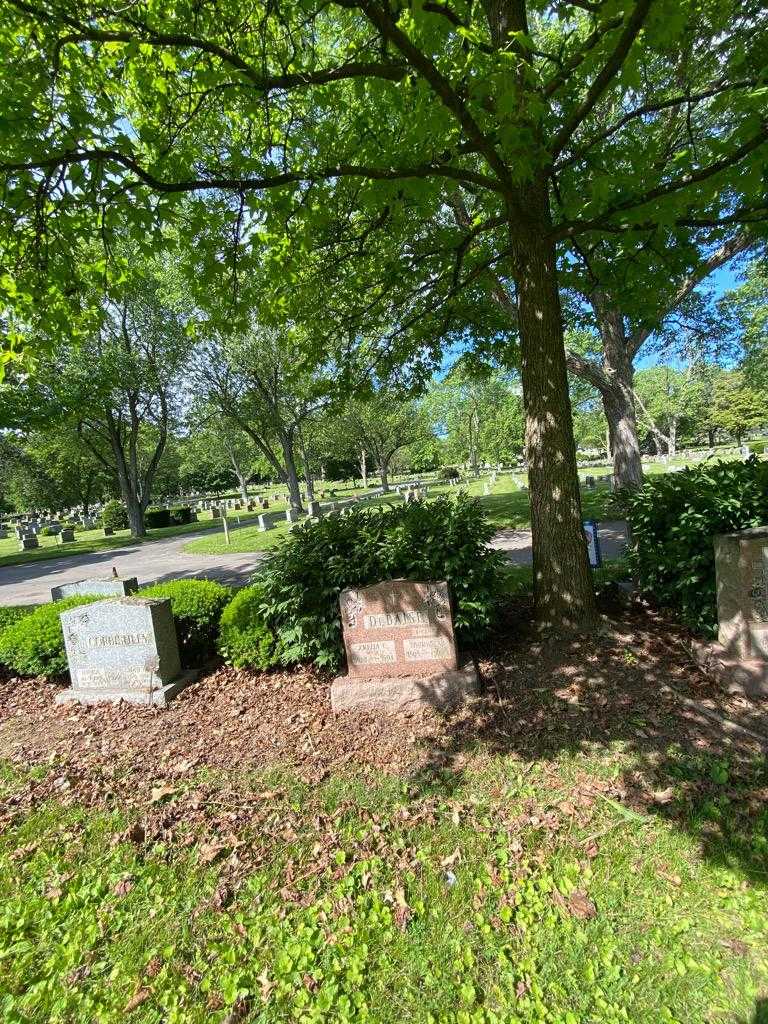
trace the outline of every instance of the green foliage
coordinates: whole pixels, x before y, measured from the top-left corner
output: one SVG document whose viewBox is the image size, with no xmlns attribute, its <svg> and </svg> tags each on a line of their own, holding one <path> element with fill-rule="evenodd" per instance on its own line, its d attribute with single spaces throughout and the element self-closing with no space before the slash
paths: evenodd
<svg viewBox="0 0 768 1024">
<path fill-rule="evenodd" d="M 3 631 L 11 625 L 16 622 L 35 611 L 36 606 L 32 605 L 28 606 L 16 606 L 0 607 L 0 635 L 2 635 Z"/>
<path fill-rule="evenodd" d="M 230 664 L 238 668 L 253 668 L 264 669 L 272 665 L 275 645 L 274 635 L 266 624 L 261 609 L 263 601 L 263 589 L 258 585 L 253 585 L 239 590 L 221 614 L 218 648 L 223 658 Z"/>
<path fill-rule="evenodd" d="M 141 588 L 140 595 L 145 597 L 170 599 L 172 612 L 175 620 L 182 666 L 186 668 L 198 666 L 215 651 L 220 617 L 231 596 L 230 589 L 215 581 L 194 579 L 190 580 L 177 580 Z"/>
<path fill-rule="evenodd" d="M 716 590 L 713 539 L 716 535 L 768 523 L 768 464 L 753 457 L 745 462 L 724 462 L 649 478 L 641 489 L 621 495 L 631 525 L 634 545 L 631 560 L 643 589 L 652 594 L 663 605 L 677 609 L 685 621 L 699 631 L 712 632 L 716 623 Z"/>
<path fill-rule="evenodd" d="M 768 441 L 764 440 L 751 440 L 747 443 L 749 448 L 753 454 L 758 455 L 764 454 L 768 445 Z"/>
<path fill-rule="evenodd" d="M 101 518 L 102 526 L 106 528 L 110 528 L 118 530 L 127 528 L 129 524 L 127 510 L 123 502 L 117 499 L 113 499 L 106 503 L 102 511 Z"/>
<path fill-rule="evenodd" d="M 43 536 L 55 536 L 58 531 L 53 527 L 47 526 L 40 529 L 40 534 Z"/>
<path fill-rule="evenodd" d="M 147 529 L 167 527 L 171 525 L 171 512 L 167 509 L 150 509 L 145 512 L 144 522 Z"/>
<path fill-rule="evenodd" d="M 400 577 L 423 581 L 448 580 L 454 603 L 454 621 L 459 640 L 474 643 L 491 623 L 504 555 L 484 547 L 494 531 L 478 502 L 462 495 L 455 500 L 440 498 L 428 503 L 417 502 L 383 508 L 352 508 L 341 515 L 328 516 L 318 522 L 299 525 L 267 564 L 263 577 L 265 617 L 277 636 L 279 659 L 285 663 L 310 660 L 321 666 L 336 667 L 342 658 L 341 629 L 338 599 L 343 589 Z"/>
<path fill-rule="evenodd" d="M 0 633 L 0 664 L 6 665 L 19 674 L 29 676 L 58 676 L 68 671 L 63 632 L 59 616 L 63 611 L 102 599 L 94 596 L 73 596 L 59 601 L 38 606 L 28 614 L 24 614 Z"/>
</svg>

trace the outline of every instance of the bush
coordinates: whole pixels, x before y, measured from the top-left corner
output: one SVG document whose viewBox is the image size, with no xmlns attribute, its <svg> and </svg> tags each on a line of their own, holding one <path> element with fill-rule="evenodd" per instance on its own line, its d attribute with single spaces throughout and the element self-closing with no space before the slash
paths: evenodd
<svg viewBox="0 0 768 1024">
<path fill-rule="evenodd" d="M 449 480 L 459 478 L 461 475 L 458 469 L 452 466 L 446 466 L 440 468 L 438 472 L 438 479 L 443 480 Z"/>
<path fill-rule="evenodd" d="M 104 507 L 101 514 L 102 527 L 118 530 L 128 528 L 129 523 L 127 510 L 124 505 L 120 500 L 115 499 L 109 501 Z"/>
<path fill-rule="evenodd" d="M 274 663 L 275 637 L 265 622 L 261 609 L 263 598 L 263 589 L 258 584 L 240 589 L 221 614 L 218 649 L 223 658 L 230 664 L 238 668 L 250 667 L 264 669 Z"/>
<path fill-rule="evenodd" d="M 31 605 L 27 606 L 18 606 L 0 607 L 0 635 L 2 635 L 3 631 L 14 623 L 35 611 L 37 607 L 36 605 Z"/>
<path fill-rule="evenodd" d="M 456 501 L 446 498 L 386 507 L 352 507 L 346 513 L 295 526 L 289 538 L 271 556 L 258 580 L 264 585 L 264 616 L 277 638 L 277 658 L 284 663 L 311 660 L 322 666 L 337 667 L 342 657 L 341 628 L 338 599 L 343 589 L 400 577 L 423 581 L 448 580 L 454 603 L 454 623 L 460 641 L 476 641 L 490 624 L 501 585 L 502 554 L 484 546 L 495 531 L 476 500 L 461 495 Z"/>
<path fill-rule="evenodd" d="M 652 594 L 661 605 L 676 609 L 686 623 L 699 631 L 711 633 L 716 625 L 716 589 L 713 539 L 717 535 L 768 523 L 768 464 L 753 457 L 744 462 L 719 462 L 647 479 L 642 489 L 621 493 L 620 497 L 631 525 L 634 547 L 630 560 L 642 589 Z"/>
<path fill-rule="evenodd" d="M 214 580 L 174 580 L 143 588 L 139 592 L 139 596 L 153 598 L 168 598 L 171 602 L 171 609 L 175 620 L 181 660 L 183 667 L 188 668 L 199 665 L 215 652 L 219 621 L 223 610 L 231 598 L 231 590 Z"/>
<path fill-rule="evenodd" d="M 190 523 L 191 519 L 191 507 L 187 506 L 182 506 L 170 510 L 170 519 L 172 525 L 185 525 Z"/>
<path fill-rule="evenodd" d="M 0 662 L 22 675 L 35 676 L 56 676 L 67 672 L 67 666 L 63 632 L 59 616 L 66 609 L 104 599 L 96 596 L 74 596 L 52 603 L 38 606 L 7 627 L 0 635 Z"/>
<path fill-rule="evenodd" d="M 45 526 L 40 529 L 40 534 L 43 536 L 55 536 L 59 531 L 53 527 L 49 526 Z"/>
<path fill-rule="evenodd" d="M 171 512 L 167 509 L 150 509 L 145 512 L 144 520 L 146 529 L 167 527 L 171 525 Z"/>
</svg>

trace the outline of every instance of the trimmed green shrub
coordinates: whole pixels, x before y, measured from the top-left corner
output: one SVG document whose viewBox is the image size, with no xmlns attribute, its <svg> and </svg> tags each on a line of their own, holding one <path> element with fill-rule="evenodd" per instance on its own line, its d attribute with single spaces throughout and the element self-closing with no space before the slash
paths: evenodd
<svg viewBox="0 0 768 1024">
<path fill-rule="evenodd" d="M 191 579 L 171 581 L 142 588 L 138 596 L 170 599 L 172 612 L 174 616 L 182 665 L 186 668 L 198 666 L 215 652 L 219 623 L 222 612 L 232 596 L 230 589 L 215 581 Z"/>
<path fill-rule="evenodd" d="M 51 603 L 38 606 L 0 632 L 0 662 L 21 675 L 34 676 L 60 676 L 67 671 L 67 661 L 65 651 L 63 631 L 59 617 L 60 613 L 68 609 L 104 599 L 96 596 L 74 596 Z"/>
<path fill-rule="evenodd" d="M 191 507 L 187 506 L 181 506 L 170 510 L 170 520 L 172 525 L 185 525 L 190 523 L 191 519 Z"/>
<path fill-rule="evenodd" d="M 18 606 L 0 607 L 0 636 L 4 630 L 16 622 L 35 611 L 38 606 L 34 605 Z"/>
<path fill-rule="evenodd" d="M 449 480 L 459 478 L 461 474 L 457 468 L 452 466 L 446 466 L 440 468 L 437 475 L 439 480 Z"/>
<path fill-rule="evenodd" d="M 171 525 L 171 513 L 169 509 L 150 509 L 145 512 L 144 520 L 146 529 L 167 527 Z"/>
<path fill-rule="evenodd" d="M 661 605 L 676 609 L 686 623 L 698 631 L 712 633 L 716 624 L 716 589 L 713 539 L 716 535 L 768 524 L 768 464 L 753 457 L 746 461 L 722 462 L 649 478 L 639 490 L 622 492 L 619 496 L 631 525 L 633 540 L 631 564 L 642 589 L 652 594 Z"/>
<path fill-rule="evenodd" d="M 501 569 L 505 561 L 503 554 L 485 546 L 495 532 L 478 501 L 463 495 L 454 500 L 447 498 L 382 507 L 352 507 L 343 513 L 295 526 L 290 535 L 275 551 L 258 577 L 264 588 L 264 614 L 277 639 L 276 659 L 285 664 L 310 660 L 321 666 L 337 667 L 342 659 L 341 627 L 338 601 L 341 590 L 400 577 L 422 581 L 448 580 L 454 603 L 454 622 L 459 640 L 466 642 L 479 639 L 491 623 L 502 586 Z"/>
<path fill-rule="evenodd" d="M 101 514 L 102 527 L 118 530 L 128 528 L 129 523 L 127 510 L 124 505 L 120 500 L 114 499 L 106 503 Z"/>
<path fill-rule="evenodd" d="M 221 614 L 218 646 L 219 652 L 228 663 L 238 668 L 249 668 L 267 669 L 274 661 L 275 637 L 265 622 L 261 608 L 263 601 L 263 588 L 257 584 L 239 590 Z"/>
</svg>

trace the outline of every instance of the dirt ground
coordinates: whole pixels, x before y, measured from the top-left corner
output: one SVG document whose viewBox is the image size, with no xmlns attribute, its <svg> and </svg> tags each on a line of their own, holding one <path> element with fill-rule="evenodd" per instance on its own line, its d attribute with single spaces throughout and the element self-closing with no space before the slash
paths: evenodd
<svg viewBox="0 0 768 1024">
<path fill-rule="evenodd" d="M 334 715 L 329 704 L 329 675 L 307 670 L 252 672 L 212 667 L 165 710 L 119 705 L 92 707 L 53 704 L 57 683 L 0 677 L 0 757 L 24 769 L 39 769 L 0 806 L 0 825 L 54 794 L 69 804 L 140 811 L 142 838 L 193 834 L 236 835 L 241 825 L 290 828 L 290 812 L 275 815 L 273 798 L 280 792 L 239 784 L 266 769 L 290 769 L 309 785 L 350 770 L 374 777 L 387 773 L 402 777 L 421 790 L 458 788 L 464 774 L 500 756 L 547 764 L 563 753 L 599 754 L 620 744 L 626 767 L 606 791 L 630 807 L 662 812 L 675 750 L 723 755 L 732 763 L 749 763 L 768 751 L 768 707 L 724 692 L 691 662 L 686 632 L 647 608 L 610 609 L 596 635 L 579 640 L 537 639 L 524 624 L 527 609 L 516 606 L 476 658 L 485 693 L 449 715 L 426 709 L 392 718 L 349 712 Z M 748 810 L 766 806 L 767 792 L 738 792 L 739 805 Z M 703 708 L 766 738 L 764 743 L 707 718 Z"/>
</svg>

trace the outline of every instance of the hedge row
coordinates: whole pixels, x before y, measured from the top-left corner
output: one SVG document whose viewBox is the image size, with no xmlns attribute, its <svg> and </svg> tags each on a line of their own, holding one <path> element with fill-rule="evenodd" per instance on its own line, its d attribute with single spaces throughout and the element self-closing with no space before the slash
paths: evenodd
<svg viewBox="0 0 768 1024">
<path fill-rule="evenodd" d="M 171 581 L 141 589 L 140 596 L 171 599 L 183 667 L 200 666 L 216 649 L 232 666 L 257 668 L 311 661 L 321 666 L 337 668 L 343 656 L 338 598 L 342 590 L 390 579 L 447 580 L 452 591 L 454 622 L 459 640 L 475 642 L 489 628 L 502 587 L 503 555 L 485 546 L 494 532 L 477 501 L 461 494 L 456 500 L 446 498 L 391 507 L 350 509 L 344 514 L 298 525 L 272 556 L 257 581 L 234 595 L 220 583 L 204 580 Z M 59 675 L 67 670 L 59 613 L 65 609 L 101 598 L 76 597 L 40 607 L 0 629 L 0 662 L 26 675 Z"/>
</svg>

